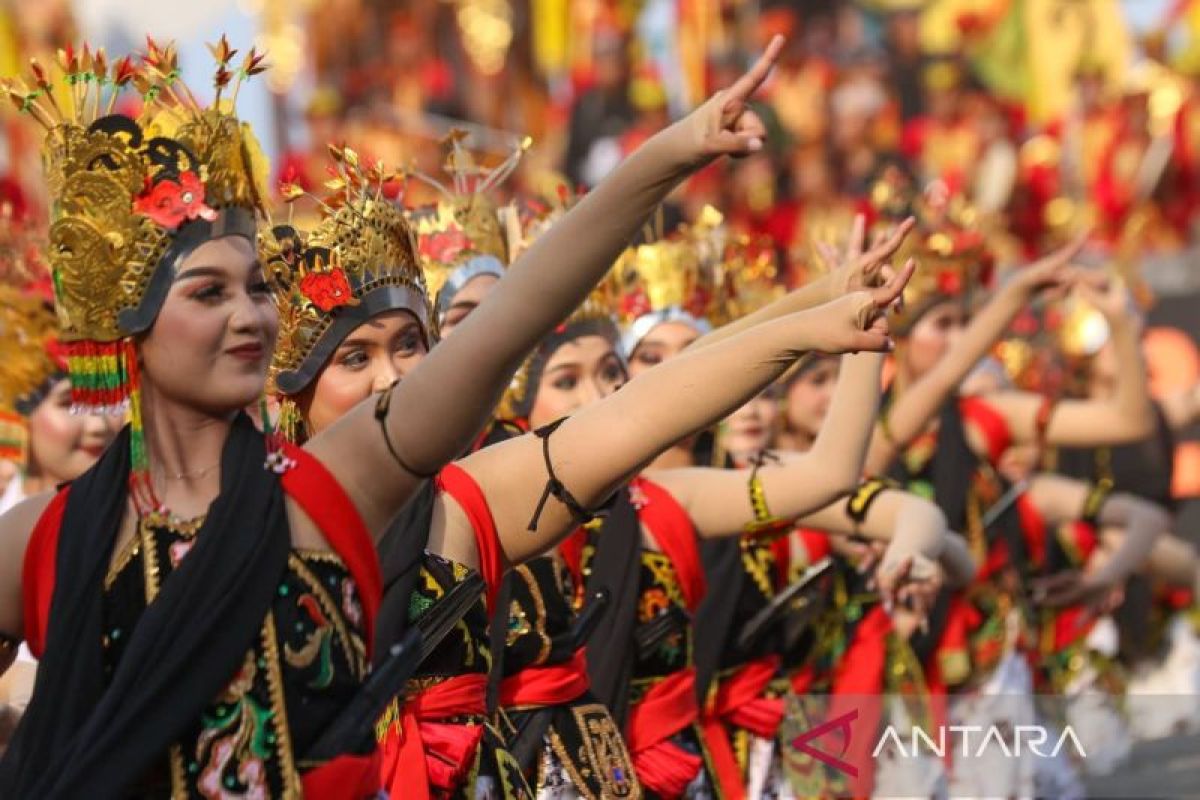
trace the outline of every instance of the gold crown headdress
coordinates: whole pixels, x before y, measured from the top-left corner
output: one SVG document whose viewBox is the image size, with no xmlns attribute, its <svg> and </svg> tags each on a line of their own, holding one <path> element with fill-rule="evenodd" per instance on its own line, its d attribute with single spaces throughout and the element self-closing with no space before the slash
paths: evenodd
<svg viewBox="0 0 1200 800">
<path fill-rule="evenodd" d="M 614 269 L 616 282 L 620 293 L 619 318 L 623 328 L 622 345 L 627 357 L 654 327 L 665 322 L 683 322 L 703 333 L 710 331 L 714 323 L 722 323 L 722 305 L 724 237 L 723 216 L 714 207 L 706 206 L 694 224 L 681 226 L 675 235 L 628 248 L 618 259 Z"/>
<path fill-rule="evenodd" d="M 719 297 L 724 306 L 723 321 L 727 322 L 747 316 L 771 304 L 787 293 L 780 280 L 776 255 L 770 241 L 757 240 L 745 235 L 739 235 L 732 238 L 726 247 L 723 263 L 724 288 Z"/>
<path fill-rule="evenodd" d="M 23 461 L 27 439 L 26 418 L 41 401 L 53 380 L 65 374 L 66 368 L 59 345 L 48 272 L 40 255 L 44 245 L 44 232 L 14 217 L 10 206 L 0 207 L 0 458 Z"/>
<path fill-rule="evenodd" d="M 231 113 L 242 81 L 267 69 L 253 48 L 237 67 L 232 64 L 235 53 L 224 37 L 210 48 L 216 62 L 214 104 L 204 107 L 181 80 L 175 45 L 160 46 L 150 38 L 139 65 L 130 55 L 110 64 L 103 51 L 60 49 L 56 63 L 65 80 L 65 92 L 36 60 L 31 62 L 32 85 L 10 80 L 4 89 L 15 105 L 45 126 L 44 162 L 53 203 L 48 252 L 61 335 L 67 355 L 74 405 L 80 409 L 108 412 L 131 410 L 133 482 L 150 493 L 135 500 L 154 502 L 141 425 L 139 380 L 132 336 L 150 329 L 168 292 L 175 268 L 199 245 L 219 236 L 240 235 L 252 239 L 264 192 L 265 162 L 249 127 Z M 143 108 L 137 119 L 114 112 L 119 94 L 130 85 L 142 95 Z"/>
<path fill-rule="evenodd" d="M 533 404 L 535 390 L 547 361 L 562 344 L 585 335 L 598 335 L 609 339 L 620 353 L 620 333 L 615 319 L 619 303 L 619 293 L 615 271 L 610 271 L 592 290 L 582 303 L 571 313 L 569 317 L 544 339 L 516 372 L 498 407 L 497 416 L 503 419 L 522 419 L 527 417 Z M 538 203 L 536 212 L 525 219 L 520 241 L 526 246 L 544 232 L 579 199 L 565 189 L 561 192 L 557 203 Z"/>
<path fill-rule="evenodd" d="M 918 195 L 912 178 L 894 165 L 886 167 L 872 187 L 870 198 L 881 224 L 897 224 L 910 215 L 916 215 L 918 226 L 896 255 L 897 263 L 913 256 L 919 265 L 904 292 L 904 311 L 893 318 L 893 329 L 900 334 L 907 333 L 919 318 L 936 304 L 949 300 L 971 301 L 974 295 L 991 283 L 992 255 L 984 235 L 979 229 L 976 211 L 962 195 L 953 195 L 942 181 L 933 181 L 922 195 Z"/>
<path fill-rule="evenodd" d="M 493 169 L 483 168 L 465 146 L 466 132 L 455 129 L 443 142 L 450 148 L 443 170 L 452 179 L 449 187 L 428 176 L 414 172 L 415 177 L 434 187 L 442 197 L 435 206 L 416 209 L 411 213 L 419 235 L 422 268 L 439 317 L 449 308 L 455 294 L 472 279 L 485 274 L 500 277 L 511 260 L 511 243 L 508 228 L 514 221 L 505 218 L 488 193 L 512 174 L 532 140 L 525 138 L 509 157 Z"/>
<path fill-rule="evenodd" d="M 409 311 L 418 319 L 426 345 L 431 346 L 437 334 L 419 262 L 416 239 L 401 209 L 384 196 L 384 187 L 401 176 L 386 170 L 381 162 L 364 167 L 353 149 L 330 146 L 333 176 L 325 185 L 331 194 L 318 200 L 323 217 L 310 231 L 301 231 L 290 225 L 279 225 L 259 236 L 259 255 L 279 313 L 279 334 L 271 370 L 273 391 L 292 397 L 307 387 L 349 332 L 381 313 L 399 308 Z M 284 186 L 284 196 L 292 201 L 306 194 L 296 186 Z M 279 425 L 285 435 L 293 435 L 294 419 L 288 418 Z"/>
</svg>

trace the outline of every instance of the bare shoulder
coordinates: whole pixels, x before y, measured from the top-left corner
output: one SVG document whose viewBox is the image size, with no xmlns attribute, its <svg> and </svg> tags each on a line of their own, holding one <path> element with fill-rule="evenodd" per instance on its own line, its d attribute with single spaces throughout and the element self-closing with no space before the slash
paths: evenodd
<svg viewBox="0 0 1200 800">
<path fill-rule="evenodd" d="M 22 560 L 25 548 L 37 523 L 56 494 L 52 491 L 46 491 L 25 499 L 0 516 L 0 551 L 7 557 L 16 556 L 18 561 Z"/>
<path fill-rule="evenodd" d="M 18 636 L 22 629 L 22 577 L 26 550 L 34 528 L 54 496 L 54 492 L 45 492 L 26 499 L 0 517 L 0 632 Z"/>
</svg>

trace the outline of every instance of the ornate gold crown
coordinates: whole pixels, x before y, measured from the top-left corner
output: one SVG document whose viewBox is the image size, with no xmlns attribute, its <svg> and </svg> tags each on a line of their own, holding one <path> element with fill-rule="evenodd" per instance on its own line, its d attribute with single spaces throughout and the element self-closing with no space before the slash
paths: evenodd
<svg viewBox="0 0 1200 800">
<path fill-rule="evenodd" d="M 151 39 L 139 65 L 130 55 L 110 64 L 103 50 L 59 50 L 57 64 L 67 87 L 60 97 L 48 71 L 32 60 L 32 86 L 16 80 L 5 83 L 5 91 L 18 108 L 47 128 L 43 156 L 53 203 L 48 248 L 58 319 L 71 381 L 73 404 L 81 410 L 130 413 L 132 462 L 130 482 L 135 505 L 146 511 L 159 507 L 149 475 L 141 415 L 139 378 L 133 336 L 150 329 L 166 297 L 177 267 L 196 247 L 211 239 L 228 235 L 255 236 L 256 212 L 262 208 L 266 163 L 249 128 L 231 114 L 241 82 L 267 69 L 253 48 L 238 66 L 230 67 L 235 53 L 224 37 L 210 48 L 216 62 L 214 104 L 204 107 L 181 80 L 174 44 L 160 46 Z M 119 94 L 131 85 L 142 95 L 143 109 L 137 120 L 114 112 Z M 231 89 L 230 99 L 221 101 L 224 90 Z"/>
<path fill-rule="evenodd" d="M 273 390 L 285 395 L 296 395 L 311 382 L 343 339 L 358 326 L 384 311 L 406 309 L 419 320 L 427 347 L 431 346 L 437 332 L 419 263 L 416 239 L 401 209 L 383 196 L 384 185 L 399 178 L 379 163 L 364 168 L 354 150 L 330 146 L 334 177 L 325 183 L 330 194 L 319 201 L 323 217 L 311 231 L 303 232 L 290 225 L 277 226 L 259 236 L 259 254 L 279 312 L 279 335 L 272 367 Z M 292 201 L 305 194 L 298 187 L 284 186 L 284 196 Z"/>
<path fill-rule="evenodd" d="M 529 388 L 539 380 L 546 362 L 558 347 L 567 341 L 589 333 L 608 337 L 619 350 L 620 336 L 615 317 L 621 300 L 616 271 L 610 271 L 592 290 L 582 303 L 550 334 L 539 345 L 516 372 L 498 407 L 497 416 L 502 419 L 517 419 L 527 417 L 534 400 Z M 534 213 L 526 217 L 520 240 L 524 245 L 528 245 L 551 226 L 578 198 L 563 190 L 557 203 L 537 204 Z"/>
<path fill-rule="evenodd" d="M 692 325 L 702 332 L 708 332 L 714 324 L 724 322 L 723 273 L 724 240 L 723 215 L 711 206 L 706 206 L 694 224 L 681 226 L 674 235 L 629 248 L 619 257 L 614 267 L 615 279 L 620 295 L 618 315 L 623 328 L 623 347 L 628 356 L 650 330 L 663 322 L 680 321 Z"/>
<path fill-rule="evenodd" d="M 45 126 L 44 162 L 53 203 L 48 252 L 62 337 L 68 348 L 75 403 L 88 408 L 119 408 L 131 395 L 130 336 L 150 328 L 169 289 L 174 268 L 196 247 L 211 238 L 229 234 L 254 235 L 256 210 L 261 208 L 265 164 L 250 129 L 229 113 L 243 80 L 266 69 L 261 56 L 252 49 L 238 67 L 230 68 L 234 52 L 224 38 L 210 48 L 218 65 L 214 79 L 216 101 L 205 108 L 181 81 L 174 44 L 160 46 L 151 39 L 139 65 L 129 55 L 110 65 L 103 50 L 59 50 L 57 66 L 65 78 L 66 91 L 60 94 L 47 69 L 31 61 L 32 85 L 10 80 L 4 88 L 13 103 Z M 119 93 L 131 85 L 141 93 L 145 106 L 137 120 L 113 112 Z M 223 103 L 221 93 L 232 86 L 232 96 Z"/>
<path fill-rule="evenodd" d="M 775 252 L 770 241 L 760 241 L 744 235 L 737 235 L 727 244 L 723 262 L 724 288 L 719 297 L 724 303 L 723 323 L 752 314 L 779 299 L 787 292 L 780 282 Z"/>
<path fill-rule="evenodd" d="M 435 206 L 413 210 L 412 214 L 419 236 L 422 268 L 439 316 L 449 308 L 455 293 L 474 277 L 485 274 L 500 276 L 511 259 L 510 238 L 500 210 L 489 196 L 489 192 L 513 172 L 532 141 L 526 137 L 504 162 L 490 170 L 479 165 L 464 144 L 467 133 L 455 129 L 443 141 L 450 149 L 443 169 L 452 181 L 448 187 L 428 176 L 414 173 L 416 177 L 434 187 L 443 197 Z"/>
<path fill-rule="evenodd" d="M 934 180 L 922 195 L 918 195 L 913 180 L 896 166 L 888 166 L 871 188 L 871 202 L 879 216 L 879 224 L 895 225 L 911 214 L 917 216 L 918 226 L 895 257 L 897 264 L 912 256 L 919 264 L 904 293 L 904 309 L 892 322 L 894 330 L 903 336 L 918 319 L 935 305 L 946 300 L 968 301 L 991 281 L 992 256 L 984 235 L 978 228 L 977 213 L 961 195 L 952 195 L 944 183 Z"/>
<path fill-rule="evenodd" d="M 53 379 L 65 374 L 66 369 L 57 340 L 57 329 L 48 274 L 40 254 L 44 246 L 44 232 L 25 222 L 16 220 L 9 207 L 0 208 L 0 458 L 22 461 L 27 440 L 26 418 L 40 402 Z"/>
</svg>

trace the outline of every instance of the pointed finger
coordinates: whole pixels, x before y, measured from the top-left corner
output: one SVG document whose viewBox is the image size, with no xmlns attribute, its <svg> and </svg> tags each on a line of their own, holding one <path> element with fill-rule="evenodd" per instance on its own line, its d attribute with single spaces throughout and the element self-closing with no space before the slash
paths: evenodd
<svg viewBox="0 0 1200 800">
<path fill-rule="evenodd" d="M 901 271 L 883 285 L 873 290 L 873 298 L 878 309 L 885 309 L 901 297 L 906 286 L 915 270 L 915 262 L 910 258 Z"/>
<path fill-rule="evenodd" d="M 915 218 L 910 216 L 888 232 L 878 234 L 868 255 L 872 260 L 881 261 L 888 260 L 899 248 L 916 223 Z"/>
<path fill-rule="evenodd" d="M 744 74 L 729 88 L 727 98 L 723 110 L 727 112 L 745 103 L 761 86 L 769 75 L 781 53 L 785 42 L 783 35 L 775 35 L 765 50 L 752 67 Z"/>
<path fill-rule="evenodd" d="M 866 232 L 866 220 L 865 215 L 861 213 L 857 213 L 854 218 L 851 228 L 847 246 L 847 261 L 856 258 L 864 252 L 864 247 Z"/>
<path fill-rule="evenodd" d="M 1065 245 L 1053 253 L 1051 259 L 1058 263 L 1065 263 L 1071 261 L 1082 249 L 1090 237 L 1091 233 L 1091 228 L 1086 228 L 1078 233 Z"/>
<path fill-rule="evenodd" d="M 831 269 L 838 264 L 838 256 L 836 248 L 829 242 L 820 241 L 815 244 L 814 248 L 819 258 Z"/>
</svg>

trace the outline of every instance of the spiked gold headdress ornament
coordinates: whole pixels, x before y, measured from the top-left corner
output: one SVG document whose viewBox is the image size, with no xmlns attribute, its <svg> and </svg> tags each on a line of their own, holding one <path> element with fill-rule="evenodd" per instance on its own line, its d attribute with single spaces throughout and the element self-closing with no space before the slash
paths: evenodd
<svg viewBox="0 0 1200 800">
<path fill-rule="evenodd" d="M 968 303 L 991 282 L 993 260 L 984 235 L 978 228 L 978 215 L 961 195 L 952 195 L 944 183 L 934 180 L 920 196 L 912 179 L 896 166 L 888 166 L 871 188 L 871 202 L 879 216 L 879 224 L 896 225 L 911 214 L 917 216 L 918 226 L 895 257 L 899 264 L 909 257 L 917 259 L 918 267 L 904 292 L 904 311 L 893 320 L 893 329 L 900 335 L 907 333 L 915 322 L 935 305 L 950 299 Z"/>
<path fill-rule="evenodd" d="M 383 312 L 399 309 L 410 311 L 418 320 L 426 345 L 431 347 L 437 332 L 419 263 L 416 239 L 401 209 L 384 196 L 384 186 L 401 178 L 378 163 L 364 167 L 354 150 L 330 146 L 333 177 L 325 184 L 330 193 L 319 201 L 323 218 L 309 231 L 301 231 L 290 225 L 279 225 L 259 236 L 259 254 L 279 312 L 279 334 L 272 367 L 273 390 L 290 397 L 308 386 L 346 336 L 357 327 Z M 292 201 L 304 195 L 304 191 L 289 185 L 284 190 L 285 197 Z"/>
<path fill-rule="evenodd" d="M 652 329 L 665 322 L 682 322 L 705 334 L 723 321 L 723 264 L 725 233 L 722 213 L 707 205 L 693 225 L 682 225 L 674 235 L 629 248 L 620 256 L 614 268 L 616 284 L 620 293 L 619 318 L 623 329 L 622 343 L 625 354 L 629 355 Z"/>
<path fill-rule="evenodd" d="M 500 210 L 488 194 L 513 173 L 532 141 L 526 137 L 507 159 L 493 169 L 481 167 L 465 146 L 465 131 L 455 130 L 448 135 L 444 143 L 450 149 L 443 169 L 452 181 L 448 187 L 429 176 L 413 173 L 415 177 L 435 188 L 442 198 L 433 206 L 413 210 L 412 216 L 419 235 L 421 262 L 439 319 L 449 308 L 456 294 L 471 280 L 482 275 L 501 277 L 512 257 L 510 229 L 516 225 L 513 209 Z"/>
<path fill-rule="evenodd" d="M 22 462 L 27 442 L 27 417 L 44 398 L 47 390 L 54 381 L 66 374 L 66 364 L 59 345 L 48 271 L 41 256 L 45 243 L 45 230 L 15 218 L 10 207 L 0 208 L 0 458 Z"/>
<path fill-rule="evenodd" d="M 57 69 L 65 79 L 65 91 L 37 61 L 31 62 L 31 84 L 10 80 L 4 89 L 14 104 L 45 127 L 44 162 L 53 203 L 48 252 L 60 330 L 68 360 L 74 404 L 78 409 L 107 412 L 130 410 L 132 422 L 133 482 L 151 493 L 136 500 L 156 503 L 149 488 L 133 337 L 152 327 L 180 263 L 198 246 L 214 238 L 237 234 L 252 239 L 264 192 L 265 163 L 251 130 L 231 113 L 242 81 L 267 69 L 253 48 L 236 67 L 232 61 L 236 54 L 224 37 L 210 48 L 216 62 L 214 103 L 203 106 L 180 78 L 175 45 L 161 46 L 149 39 L 139 64 L 131 55 L 110 64 L 103 50 L 67 48 L 58 52 Z M 130 86 L 142 95 L 143 110 L 136 119 L 114 112 L 119 94 Z"/>
</svg>

